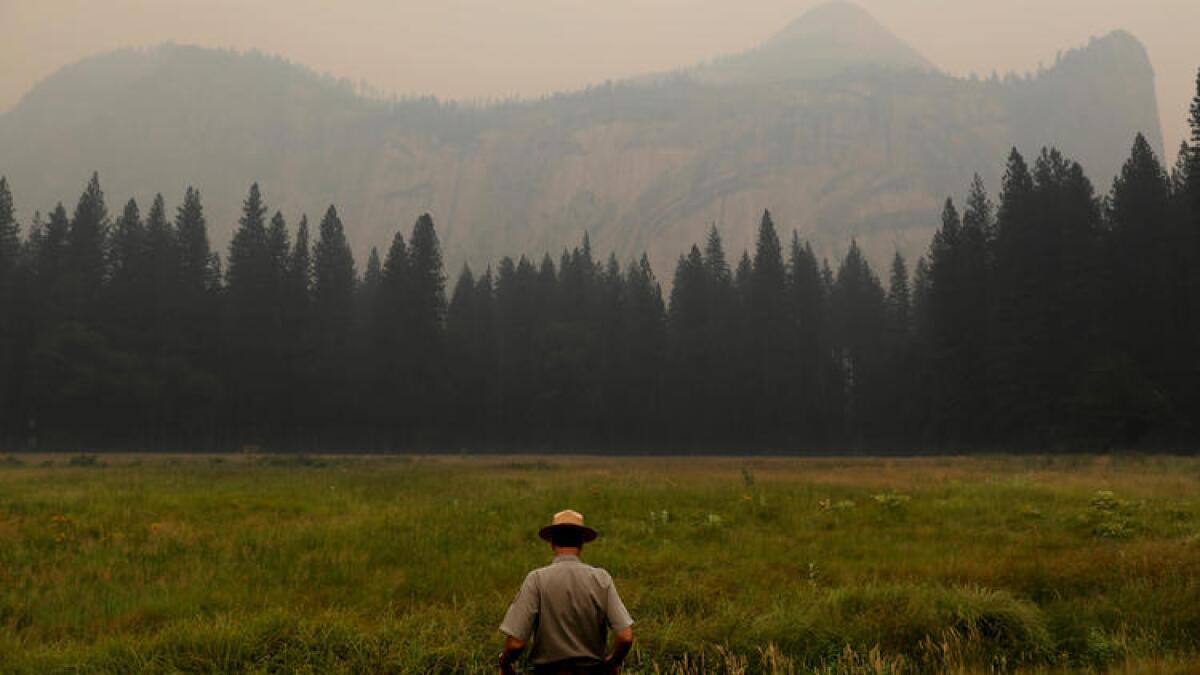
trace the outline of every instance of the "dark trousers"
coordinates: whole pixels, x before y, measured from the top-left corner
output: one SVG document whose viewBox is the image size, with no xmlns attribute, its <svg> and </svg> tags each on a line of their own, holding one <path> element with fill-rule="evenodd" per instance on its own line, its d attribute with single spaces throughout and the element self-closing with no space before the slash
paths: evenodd
<svg viewBox="0 0 1200 675">
<path fill-rule="evenodd" d="M 545 664 L 534 664 L 533 675 L 600 675 L 606 672 L 603 663 L 598 663 L 592 660 L 575 659 Z"/>
</svg>

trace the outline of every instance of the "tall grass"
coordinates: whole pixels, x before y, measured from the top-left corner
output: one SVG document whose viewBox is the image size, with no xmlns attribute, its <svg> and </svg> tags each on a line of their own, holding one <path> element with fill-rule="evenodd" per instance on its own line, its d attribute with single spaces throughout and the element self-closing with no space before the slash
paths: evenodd
<svg viewBox="0 0 1200 675">
<path fill-rule="evenodd" d="M 1179 458 L 1061 457 L 889 460 L 282 457 L 104 457 L 102 462 L 38 455 L 0 463 L 0 672 L 489 672 L 502 639 L 495 628 L 527 569 L 546 563 L 549 552 L 533 533 L 551 514 L 565 506 L 581 510 L 603 533 L 584 558 L 611 571 L 638 624 L 630 673 L 882 673 L 1052 671 L 1186 672 L 1200 665 L 1200 461 Z"/>
</svg>

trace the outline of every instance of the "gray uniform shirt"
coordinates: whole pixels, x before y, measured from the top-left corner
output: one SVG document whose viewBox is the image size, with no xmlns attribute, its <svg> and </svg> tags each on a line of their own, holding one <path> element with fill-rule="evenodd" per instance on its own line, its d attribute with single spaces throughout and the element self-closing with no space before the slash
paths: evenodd
<svg viewBox="0 0 1200 675">
<path fill-rule="evenodd" d="M 504 618 L 499 630 L 508 635 L 526 642 L 533 638 L 531 657 L 534 664 L 552 663 L 569 659 L 589 659 L 601 661 L 606 657 L 608 627 L 617 632 L 632 625 L 633 621 L 618 594 L 611 577 L 605 570 L 585 564 L 575 555 L 558 555 L 552 564 L 529 573 Z"/>
</svg>

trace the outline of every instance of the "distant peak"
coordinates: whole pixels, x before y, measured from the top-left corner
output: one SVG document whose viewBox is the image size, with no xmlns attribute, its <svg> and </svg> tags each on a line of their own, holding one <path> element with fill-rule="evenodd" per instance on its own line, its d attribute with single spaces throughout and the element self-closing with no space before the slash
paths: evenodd
<svg viewBox="0 0 1200 675">
<path fill-rule="evenodd" d="M 914 49 L 902 41 L 859 5 L 845 0 L 832 0 L 810 9 L 772 37 L 763 45 L 764 49 L 798 48 L 809 50 L 819 48 L 830 54 L 839 55 L 846 61 L 857 64 L 870 63 L 891 67 L 933 69 L 932 65 Z"/>
<path fill-rule="evenodd" d="M 798 38 L 806 38 L 820 31 L 866 29 L 889 33 L 868 11 L 857 4 L 843 0 L 832 0 L 811 8 L 771 38 L 767 44 L 787 41 Z"/>
<path fill-rule="evenodd" d="M 914 49 L 893 34 L 859 5 L 843 0 L 834 0 L 811 8 L 756 49 L 720 60 L 698 74 L 701 79 L 717 82 L 743 82 L 830 77 L 846 71 L 868 68 L 902 71 L 929 71 L 937 69 Z"/>
</svg>

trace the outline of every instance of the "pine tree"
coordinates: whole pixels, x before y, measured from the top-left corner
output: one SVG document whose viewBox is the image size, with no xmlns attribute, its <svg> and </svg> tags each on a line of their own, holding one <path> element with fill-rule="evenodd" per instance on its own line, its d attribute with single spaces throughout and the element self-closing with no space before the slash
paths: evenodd
<svg viewBox="0 0 1200 675">
<path fill-rule="evenodd" d="M 403 357 L 409 365 L 407 370 L 412 376 L 412 385 L 424 394 L 414 401 L 421 409 L 413 411 L 429 426 L 436 427 L 447 387 L 444 336 L 444 324 L 446 308 L 445 279 L 440 247 L 431 216 L 425 213 L 415 222 L 410 239 L 406 325 L 407 338 Z M 427 427 L 422 433 L 427 434 L 432 430 Z"/>
<path fill-rule="evenodd" d="M 17 266 L 21 243 L 20 226 L 16 221 L 13 197 L 6 178 L 0 175 L 0 287 L 6 286 Z"/>
<path fill-rule="evenodd" d="M 1189 158 L 1186 174 L 1187 197 L 1181 200 L 1181 205 L 1177 209 L 1177 229 L 1190 272 L 1185 285 L 1185 305 L 1191 308 L 1183 312 L 1189 316 L 1189 326 L 1185 338 L 1193 345 L 1200 343 L 1200 262 L 1200 216 L 1200 69 L 1198 69 L 1195 95 L 1191 103 L 1189 120 L 1191 135 Z M 1191 350 L 1192 358 L 1184 358 L 1180 368 L 1182 377 L 1190 378 L 1194 383 L 1200 376 L 1200 361 Z M 1182 403 L 1184 417 L 1200 418 L 1200 394 L 1193 391 Z"/>
<path fill-rule="evenodd" d="M 853 239 L 846 256 L 839 267 L 831 298 L 831 313 L 837 345 L 841 357 L 844 397 L 844 418 L 850 441 L 860 443 L 877 440 L 877 422 L 881 417 L 881 403 L 877 395 L 880 390 L 882 339 L 886 322 L 885 298 L 882 285 L 856 243 Z"/>
<path fill-rule="evenodd" d="M 424 214 L 416 221 L 411 235 L 410 272 L 413 309 L 413 329 L 422 339 L 435 340 L 442 327 L 446 312 L 445 279 L 440 247 L 432 219 L 428 214 Z M 590 264 L 590 251 L 585 237 L 585 250 Z M 433 345 L 426 344 L 420 346 L 429 347 Z"/>
<path fill-rule="evenodd" d="M 46 297 L 46 302 L 42 305 L 40 314 L 47 323 L 62 317 L 66 313 L 67 295 L 65 272 L 67 265 L 67 242 L 70 226 L 69 218 L 63 205 L 60 201 L 51 212 L 41 236 L 36 238 L 35 265 L 38 283 Z"/>
<path fill-rule="evenodd" d="M 342 434 L 353 398 L 348 390 L 348 379 L 352 370 L 350 349 L 353 326 L 356 279 L 355 265 L 343 225 L 335 207 L 330 205 L 319 225 L 318 238 L 313 250 L 312 314 L 316 365 L 313 385 L 312 414 L 322 432 Z"/>
<path fill-rule="evenodd" d="M 269 292 L 272 266 L 265 220 L 266 208 L 263 203 L 258 184 L 254 182 L 243 205 L 243 212 L 230 244 L 226 280 L 234 313 L 241 319 L 252 320 Z"/>
<path fill-rule="evenodd" d="M 410 262 L 408 250 L 402 233 L 396 231 L 381 270 L 379 291 L 375 310 L 373 314 L 376 346 L 385 362 L 393 364 L 389 370 L 394 370 L 401 361 L 399 353 L 402 347 L 402 331 L 406 320 L 405 316 L 410 290 Z"/>
<path fill-rule="evenodd" d="M 13 414 L 14 403 L 19 396 L 17 371 L 22 360 L 18 346 L 18 323 L 21 319 L 18 284 L 18 267 L 21 262 L 21 246 L 20 227 L 16 220 L 13 198 L 6 177 L 0 176 L 0 443 L 18 430 L 19 426 L 14 420 L 20 417 Z"/>
<path fill-rule="evenodd" d="M 669 345 L 667 370 L 672 385 L 669 418 L 671 426 L 677 431 L 674 438 L 677 442 L 691 444 L 703 443 L 712 431 L 713 413 L 718 407 L 714 380 L 724 381 L 713 358 L 716 347 L 710 341 L 710 323 L 713 310 L 712 285 L 704 257 L 697 246 L 692 246 L 687 256 L 680 256 L 674 274 L 667 323 Z"/>
<path fill-rule="evenodd" d="M 628 427 L 620 432 L 609 426 L 609 435 L 614 434 L 639 447 L 644 447 L 656 440 L 658 423 L 662 413 L 663 397 L 660 369 L 664 358 L 667 343 L 666 326 L 666 311 L 660 286 L 656 279 L 647 256 L 643 254 L 638 261 L 629 265 L 625 273 L 618 353 L 621 357 L 621 371 L 625 376 L 616 392 L 619 416 Z"/>
<path fill-rule="evenodd" d="M 449 403 L 451 417 L 463 431 L 458 440 L 466 442 L 488 442 L 488 438 L 479 434 L 488 418 L 487 408 L 491 395 L 488 384 L 493 366 L 488 357 L 490 337 L 487 328 L 490 323 L 491 304 L 481 293 L 479 284 L 468 266 L 464 265 L 456 283 L 447 311 L 446 328 L 447 350 L 453 396 Z"/>
<path fill-rule="evenodd" d="M 1171 194 L 1173 198 L 1186 195 L 1189 182 L 1189 164 L 1192 150 L 1185 139 L 1181 144 L 1176 156 L 1176 161 L 1172 168 L 1170 175 Z"/>
<path fill-rule="evenodd" d="M 277 283 L 269 245 L 265 219 L 266 209 L 256 182 L 251 187 L 243 205 L 243 212 L 231 241 L 226 272 L 229 315 L 227 325 L 230 356 L 225 364 L 227 380 L 232 390 L 231 415 L 233 429 L 247 442 L 260 443 L 272 436 L 279 405 L 277 399 L 280 385 L 277 381 L 280 359 L 276 318 L 280 302 L 275 294 Z"/>
<path fill-rule="evenodd" d="M 721 237 L 714 223 L 708 233 L 704 253 L 704 263 L 710 277 L 718 285 L 731 283 L 731 273 L 726 258 Z"/>
<path fill-rule="evenodd" d="M 151 299 L 146 295 L 148 278 L 148 251 L 145 228 L 136 199 L 131 199 L 126 203 L 121 216 L 114 222 L 108 256 L 108 306 L 106 310 L 106 333 L 128 346 L 132 342 L 140 340 L 147 330 L 147 321 Z"/>
<path fill-rule="evenodd" d="M 911 299 L 909 277 L 906 263 L 902 255 L 897 251 L 893 257 L 886 300 L 890 330 L 895 339 L 905 339 L 912 330 L 911 317 Z"/>
<path fill-rule="evenodd" d="M 319 237 L 314 249 L 313 301 L 316 319 L 336 345 L 342 346 L 348 333 L 352 316 L 352 302 L 356 276 L 353 257 L 345 235 L 344 227 L 335 209 L 331 204 L 319 226 Z"/>
<path fill-rule="evenodd" d="M 277 210 L 272 217 L 267 232 L 267 244 L 271 262 L 271 266 L 276 276 L 276 284 L 282 289 L 285 285 L 290 274 L 288 269 L 291 252 L 291 243 L 286 221 L 281 212 Z"/>
<path fill-rule="evenodd" d="M 1176 254 L 1183 242 L 1172 223 L 1170 179 L 1146 139 L 1138 133 L 1128 159 L 1115 179 L 1108 201 L 1108 234 L 1103 262 L 1106 273 L 1105 306 L 1110 311 L 1110 322 L 1106 327 L 1125 378 L 1148 378 L 1160 391 L 1169 392 L 1178 398 L 1189 383 L 1177 382 L 1178 355 L 1188 353 L 1186 323 L 1176 311 L 1175 293 L 1186 287 L 1188 270 Z M 1096 396 L 1129 397 L 1129 391 L 1111 390 L 1091 392 Z M 1128 419 L 1125 424 L 1140 428 L 1151 423 L 1149 419 Z M 1132 426 L 1119 432 L 1127 437 L 1133 434 Z M 1149 410 L 1149 402 L 1140 402 L 1140 410 Z"/>
<path fill-rule="evenodd" d="M 801 443 L 819 445 L 829 442 L 830 432 L 825 408 L 828 403 L 827 393 L 832 389 L 829 377 L 832 370 L 828 357 L 828 324 L 826 314 L 827 296 L 819 265 L 811 247 L 807 242 L 802 245 L 797 234 L 793 232 L 788 270 L 789 313 L 793 324 L 795 360 L 792 389 L 794 399 L 792 415 Z"/>
<path fill-rule="evenodd" d="M 202 301 L 199 299 L 215 289 L 219 282 L 219 275 L 215 273 L 216 261 L 210 247 L 207 230 L 207 225 L 199 192 L 190 186 L 186 190 L 183 203 L 177 209 L 175 227 L 178 244 L 180 286 L 185 305 L 193 305 Z"/>
<path fill-rule="evenodd" d="M 1193 216 L 1196 227 L 1200 228 L 1200 186 L 1200 70 L 1198 68 L 1196 82 L 1196 93 L 1192 100 L 1189 110 L 1189 122 L 1191 141 L 1190 145 L 1191 151 L 1188 155 L 1189 160 L 1187 174 L 1190 186 L 1189 191 L 1192 196 Z"/>
<path fill-rule="evenodd" d="M 1034 193 L 1032 176 L 1024 159 L 1014 147 L 1009 158 L 997 208 L 996 235 L 992 255 L 995 267 L 994 289 L 995 293 L 991 323 L 997 337 L 995 349 L 990 356 L 989 375 L 996 385 L 997 408 L 994 412 L 993 424 L 999 429 L 1016 429 L 1029 422 L 1022 418 L 1029 406 L 1020 403 L 1027 386 L 1024 382 L 1024 366 L 1035 338 L 1036 324 L 1030 320 L 1028 309 L 1040 291 L 1031 257 L 1035 244 L 1031 242 L 1030 230 L 1033 225 Z M 930 323 L 937 321 L 930 310 Z"/>
<path fill-rule="evenodd" d="M 298 225 L 295 240 L 286 265 L 288 277 L 287 285 L 294 318 L 301 316 L 307 311 L 312 286 L 313 266 L 310 248 L 310 237 L 307 216 L 303 214 Z"/>
<path fill-rule="evenodd" d="M 165 353 L 174 348 L 174 342 L 179 336 L 175 334 L 175 328 L 178 324 L 178 299 L 180 295 L 178 290 L 180 262 L 177 234 L 172 224 L 167 218 L 164 200 L 161 194 L 156 194 L 146 219 L 146 243 L 148 296 L 152 298 L 153 312 L 161 348 Z"/>
<path fill-rule="evenodd" d="M 106 243 L 108 223 L 108 214 L 97 173 L 93 174 L 78 202 L 67 234 L 65 251 L 67 264 L 64 274 L 67 283 L 68 309 L 71 317 L 95 323 L 99 319 L 98 296 L 106 277 Z"/>
<path fill-rule="evenodd" d="M 215 436 L 214 419 L 219 396 L 216 383 L 204 375 L 220 371 L 227 339 L 222 330 L 221 303 L 221 274 L 219 258 L 210 248 L 206 222 L 199 192 L 189 186 L 185 191 L 183 202 L 176 209 L 174 225 L 176 268 L 176 294 L 177 330 L 181 342 L 180 355 L 202 375 L 189 379 L 200 391 L 195 392 L 193 405 L 184 407 L 189 412 L 184 421 L 193 439 L 210 441 Z"/>
<path fill-rule="evenodd" d="M 783 425 L 787 412 L 783 403 L 786 396 L 784 387 L 792 366 L 791 360 L 793 336 L 790 329 L 791 322 L 785 297 L 786 289 L 786 275 L 780 242 L 769 212 L 764 211 L 757 238 L 750 283 L 749 308 L 750 323 L 747 327 L 753 341 L 755 355 L 754 376 L 757 388 L 756 410 L 761 418 L 756 428 L 762 432 L 778 429 Z M 749 442 L 759 442 L 767 440 L 761 435 Z"/>
<path fill-rule="evenodd" d="M 390 447 L 402 441 L 402 430 L 413 416 L 409 401 L 414 396 L 411 376 L 406 358 L 408 297 L 410 293 L 410 262 L 408 250 L 403 234 L 397 230 L 382 263 L 379 284 L 369 326 L 371 372 L 370 385 L 372 393 L 372 420 L 383 432 L 383 440 Z"/>
<path fill-rule="evenodd" d="M 128 296 L 145 271 L 144 266 L 146 250 L 146 232 L 136 200 L 130 199 L 126 204 L 121 215 L 114 223 L 108 255 L 108 269 L 109 283 L 113 290 L 122 295 L 121 302 L 132 302 L 133 298 Z"/>
<path fill-rule="evenodd" d="M 365 296 L 371 300 L 372 305 L 379 288 L 382 277 L 382 262 L 376 247 L 372 247 L 369 254 L 367 263 L 363 277 L 363 291 Z"/>
</svg>

